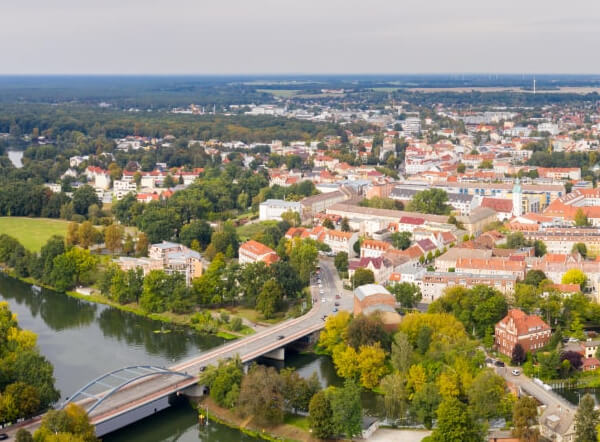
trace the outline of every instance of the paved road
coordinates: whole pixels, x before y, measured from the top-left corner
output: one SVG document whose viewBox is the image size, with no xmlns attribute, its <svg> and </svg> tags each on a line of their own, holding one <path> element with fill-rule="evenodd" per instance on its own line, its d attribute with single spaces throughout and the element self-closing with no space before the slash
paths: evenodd
<svg viewBox="0 0 600 442">
<path fill-rule="evenodd" d="M 495 367 L 495 371 L 507 381 L 519 387 L 522 393 L 535 397 L 540 402 L 545 405 L 550 406 L 558 405 L 575 411 L 577 407 L 576 407 L 564 398 L 551 390 L 547 390 L 540 385 L 534 382 L 532 378 L 530 378 L 522 373 L 522 369 L 518 367 L 513 367 L 507 366 L 505 367 Z M 520 375 L 516 376 L 512 374 L 512 369 L 518 369 L 521 373 Z"/>
<path fill-rule="evenodd" d="M 335 303 L 341 304 L 337 308 L 352 311 L 353 297 L 351 292 L 344 290 L 331 259 L 320 259 L 321 268 L 320 272 L 321 288 L 315 277 L 311 286 L 312 296 L 316 301 L 310 311 L 301 317 L 285 321 L 248 337 L 226 344 L 170 367 L 171 370 L 191 374 L 194 378 L 185 380 L 178 376 L 159 376 L 146 378 L 130 385 L 114 394 L 91 412 L 90 418 L 93 423 L 99 423 L 147 402 L 196 383 L 201 368 L 207 365 L 215 364 L 220 360 L 239 355 L 243 362 L 251 361 L 262 355 L 299 339 L 314 331 L 322 329 L 324 325 L 324 316 L 334 314 Z M 32 430 L 38 425 L 36 421 L 26 426 Z M 336 299 L 337 294 L 341 295 L 340 299 Z"/>
</svg>

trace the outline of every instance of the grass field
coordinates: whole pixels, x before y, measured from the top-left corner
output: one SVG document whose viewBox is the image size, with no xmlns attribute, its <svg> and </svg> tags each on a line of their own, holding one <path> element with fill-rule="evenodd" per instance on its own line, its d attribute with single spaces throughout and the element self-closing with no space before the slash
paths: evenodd
<svg viewBox="0 0 600 442">
<path fill-rule="evenodd" d="M 299 90 L 279 89 L 257 89 L 257 92 L 272 94 L 272 95 L 283 98 L 289 98 L 297 94 Z"/>
<path fill-rule="evenodd" d="M 0 217 L 0 234 L 6 234 L 15 238 L 25 247 L 29 250 L 38 252 L 52 235 L 59 235 L 66 236 L 68 222 L 63 220 L 42 218 L 12 217 Z"/>
<path fill-rule="evenodd" d="M 254 223 L 246 224 L 237 228 L 238 235 L 242 241 L 246 241 L 252 237 L 256 234 L 262 232 L 268 227 L 277 225 L 277 221 L 263 221 Z"/>
</svg>

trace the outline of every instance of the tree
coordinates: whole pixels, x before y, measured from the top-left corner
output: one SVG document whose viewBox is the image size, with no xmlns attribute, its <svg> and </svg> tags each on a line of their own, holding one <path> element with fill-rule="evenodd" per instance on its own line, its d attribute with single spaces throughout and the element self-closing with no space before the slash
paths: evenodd
<svg viewBox="0 0 600 442">
<path fill-rule="evenodd" d="M 335 348 L 341 345 L 344 345 L 347 337 L 347 329 L 351 319 L 350 314 L 346 311 L 339 311 L 338 313 L 327 317 L 324 328 L 321 332 L 318 345 L 329 354 L 333 354 Z"/>
<path fill-rule="evenodd" d="M 322 390 L 318 392 L 311 398 L 309 406 L 309 415 L 310 425 L 315 436 L 322 439 L 328 439 L 334 436 L 336 431 L 336 427 L 334 423 L 333 414 L 330 398 L 331 392 L 327 390 Z"/>
<path fill-rule="evenodd" d="M 540 270 L 531 270 L 529 271 L 528 271 L 524 280 L 523 281 L 524 284 L 527 284 L 533 286 L 537 288 L 542 281 L 547 279 L 547 278 L 544 272 Z"/>
<path fill-rule="evenodd" d="M 533 244 L 534 248 L 534 253 L 536 257 L 540 257 L 544 256 L 547 252 L 547 247 L 545 243 L 543 241 L 539 240 L 535 240 Z"/>
<path fill-rule="evenodd" d="M 15 441 L 18 442 L 33 442 L 33 437 L 31 433 L 26 430 L 22 428 L 17 431 L 17 432 L 15 436 Z"/>
<path fill-rule="evenodd" d="M 422 298 L 422 294 L 420 289 L 417 285 L 410 283 L 402 282 L 404 283 L 396 283 L 392 286 L 388 288 L 391 293 L 395 296 L 397 301 L 405 308 L 412 308 L 416 306 L 420 302 Z"/>
<path fill-rule="evenodd" d="M 393 367 L 401 373 L 406 373 L 410 367 L 412 359 L 413 350 L 406 334 L 402 332 L 397 332 L 394 336 L 391 348 L 391 362 Z"/>
<path fill-rule="evenodd" d="M 579 370 L 583 363 L 583 355 L 578 352 L 570 350 L 571 351 L 565 351 L 560 354 L 560 358 L 561 362 L 566 360 L 569 361 L 569 366 L 575 370 Z"/>
<path fill-rule="evenodd" d="M 85 249 L 89 248 L 89 246 L 95 243 L 98 233 L 90 221 L 85 221 L 79 226 L 79 230 L 78 234 L 79 244 Z"/>
<path fill-rule="evenodd" d="M 586 275 L 580 270 L 576 268 L 573 268 L 566 271 L 561 280 L 562 284 L 575 284 L 579 285 L 582 290 L 585 285 L 587 279 Z"/>
<path fill-rule="evenodd" d="M 450 213 L 450 207 L 447 203 L 448 199 L 447 193 L 441 189 L 433 188 L 416 193 L 408 206 L 408 210 L 422 213 L 442 215 Z"/>
<path fill-rule="evenodd" d="M 371 284 L 375 282 L 374 273 L 369 269 L 361 268 L 357 268 L 354 272 L 353 276 L 351 278 L 352 283 L 353 287 L 359 287 L 367 284 Z"/>
<path fill-rule="evenodd" d="M 402 232 L 396 232 L 392 233 L 391 238 L 391 242 L 394 247 L 401 250 L 405 250 L 410 247 L 412 234 L 409 232 L 404 231 Z"/>
<path fill-rule="evenodd" d="M 176 183 L 173 177 L 169 174 L 168 173 L 163 182 L 162 188 L 171 188 L 175 186 L 176 184 Z"/>
<path fill-rule="evenodd" d="M 34 440 L 58 440 L 71 441 L 94 442 L 98 440 L 95 436 L 95 428 L 89 421 L 88 415 L 82 408 L 75 404 L 70 403 L 62 410 L 52 410 L 47 412 L 42 420 L 40 427 L 34 434 Z M 53 436 L 63 436 L 63 439 L 52 439 Z"/>
<path fill-rule="evenodd" d="M 340 228 L 342 232 L 348 232 L 351 230 L 349 225 L 349 221 L 348 218 L 344 217 L 341 222 L 341 226 Z"/>
<path fill-rule="evenodd" d="M 91 186 L 87 185 L 83 185 L 74 192 L 72 201 L 74 210 L 76 214 L 87 216 L 89 207 L 94 204 L 101 206 L 102 204 L 95 191 Z"/>
<path fill-rule="evenodd" d="M 360 382 L 365 388 L 372 389 L 379 385 L 380 380 L 386 372 L 385 361 L 386 357 L 384 352 L 379 343 L 368 346 L 361 346 L 358 355 L 358 366 L 360 373 Z"/>
<path fill-rule="evenodd" d="M 431 440 L 435 442 L 478 442 L 483 441 L 483 432 L 481 426 L 474 421 L 468 412 L 466 405 L 455 398 L 446 398 L 440 405 L 437 411 L 437 426 L 431 436 Z"/>
<path fill-rule="evenodd" d="M 277 310 L 282 297 L 282 289 L 278 282 L 274 279 L 270 279 L 264 284 L 262 289 L 257 298 L 256 306 L 257 310 L 261 312 L 266 319 L 271 319 Z"/>
<path fill-rule="evenodd" d="M 580 208 L 576 211 L 574 218 L 575 226 L 581 227 L 585 227 L 590 225 L 590 223 L 588 218 L 584 211 Z"/>
<path fill-rule="evenodd" d="M 513 436 L 518 438 L 522 441 L 533 442 L 537 442 L 539 438 L 539 432 L 536 427 L 537 425 L 537 402 L 535 398 L 528 396 L 523 396 L 517 400 L 513 408 Z"/>
<path fill-rule="evenodd" d="M 110 224 L 112 225 L 106 227 L 104 233 L 104 241 L 107 249 L 111 251 L 114 254 L 118 250 L 122 248 L 122 240 L 123 230 L 121 226 L 114 224 Z"/>
<path fill-rule="evenodd" d="M 240 411 L 246 416 L 252 416 L 258 424 L 265 425 L 273 425 L 283 422 L 284 412 L 284 407 L 283 386 L 281 378 L 274 368 L 254 364 L 247 375 L 243 379 L 241 383 L 239 398 L 238 402 Z"/>
<path fill-rule="evenodd" d="M 67 234 L 66 239 L 67 245 L 74 245 L 78 243 L 79 241 L 79 224 L 75 222 L 70 222 L 67 228 Z"/>
<path fill-rule="evenodd" d="M 309 283 L 311 274 L 315 271 L 318 257 L 318 251 L 312 240 L 302 240 L 295 238 L 292 242 L 289 254 L 289 260 L 291 265 L 299 276 L 301 281 L 306 285 Z"/>
<path fill-rule="evenodd" d="M 323 221 L 322 225 L 324 228 L 331 229 L 335 229 L 335 227 L 331 219 L 327 218 Z"/>
<path fill-rule="evenodd" d="M 347 379 L 357 379 L 360 374 L 360 371 L 358 363 L 358 354 L 354 347 L 349 346 L 339 345 L 333 350 L 332 359 L 338 376 Z"/>
<path fill-rule="evenodd" d="M 237 398 L 232 397 L 232 390 L 235 394 L 235 387 L 239 393 L 240 384 L 243 377 L 243 371 L 242 364 L 238 356 L 234 359 L 229 361 L 219 361 L 218 366 L 208 366 L 201 375 L 198 381 L 199 386 L 207 386 L 210 390 L 210 396 L 217 404 L 231 408 L 237 403 Z"/>
<path fill-rule="evenodd" d="M 466 165 L 462 163 L 458 163 L 457 168 L 457 173 L 464 173 L 466 169 Z"/>
<path fill-rule="evenodd" d="M 581 398 L 575 418 L 575 424 L 576 440 L 579 442 L 596 442 L 598 439 L 597 428 L 600 416 L 598 411 L 595 408 L 595 401 L 593 396 L 588 393 Z"/>
<path fill-rule="evenodd" d="M 294 412 L 298 410 L 308 411 L 310 401 L 313 395 L 322 389 L 318 374 L 314 371 L 310 378 L 306 379 L 302 378 L 296 370 L 292 368 L 284 368 L 279 373 L 282 383 L 282 393 L 286 404 L 286 408 L 290 409 Z"/>
<path fill-rule="evenodd" d="M 334 259 L 334 264 L 339 273 L 343 273 L 348 271 L 348 256 L 347 252 L 340 252 L 338 253 L 337 253 Z"/>
<path fill-rule="evenodd" d="M 403 377 L 400 373 L 394 373 L 386 376 L 380 381 L 380 389 L 383 393 L 383 406 L 386 418 L 391 419 L 401 419 L 405 417 L 408 410 L 408 399 L 405 385 L 405 381 Z"/>
<path fill-rule="evenodd" d="M 520 365 L 526 361 L 527 357 L 525 350 L 523 348 L 520 343 L 517 343 L 513 348 L 511 362 L 511 364 L 516 365 Z"/>
<path fill-rule="evenodd" d="M 361 434 L 362 430 L 362 407 L 360 397 L 360 388 L 352 379 L 347 379 L 343 387 L 333 390 L 331 401 L 331 406 L 333 417 L 333 421 L 338 432 L 345 434 L 347 438 L 352 438 Z"/>
<path fill-rule="evenodd" d="M 437 409 L 441 400 L 437 387 L 432 383 L 424 383 L 419 390 L 418 390 L 413 394 L 410 406 L 410 413 L 417 421 L 423 424 L 426 428 L 431 429 L 433 424 L 433 420 Z"/>
<path fill-rule="evenodd" d="M 587 254 L 587 248 L 585 243 L 575 243 L 572 248 L 571 252 L 580 254 L 583 258 L 586 258 Z"/>
<path fill-rule="evenodd" d="M 137 238 L 136 245 L 136 254 L 139 256 L 147 256 L 148 252 L 149 245 L 149 241 L 147 236 L 144 232 L 140 232 Z"/>
<path fill-rule="evenodd" d="M 212 232 L 212 229 L 206 220 L 194 220 L 182 227 L 179 238 L 182 243 L 188 247 L 192 246 L 193 241 L 197 241 L 200 246 L 200 249 L 203 250 L 210 244 Z"/>
<path fill-rule="evenodd" d="M 420 328 L 417 335 L 416 342 L 416 347 L 419 352 L 423 355 L 427 352 L 431 343 L 433 332 L 431 328 L 425 325 Z"/>
<path fill-rule="evenodd" d="M 287 222 L 290 226 L 294 227 L 298 227 L 302 224 L 300 215 L 297 211 L 289 210 L 285 212 L 284 211 L 281 215 L 282 220 Z M 334 228 L 332 223 L 332 227 L 327 227 L 332 229 Z"/>
<path fill-rule="evenodd" d="M 467 392 L 469 404 L 476 417 L 484 419 L 490 419 L 496 417 L 500 417 L 504 415 L 506 410 L 503 407 L 505 392 L 505 382 L 502 378 L 490 370 L 486 369 L 478 373 Z"/>
<path fill-rule="evenodd" d="M 348 325 L 346 337 L 346 342 L 355 349 L 359 350 L 361 346 L 367 346 L 379 343 L 385 348 L 389 348 L 389 338 L 380 317 L 376 314 L 367 316 L 367 315 L 360 314 L 354 318 Z"/>
</svg>

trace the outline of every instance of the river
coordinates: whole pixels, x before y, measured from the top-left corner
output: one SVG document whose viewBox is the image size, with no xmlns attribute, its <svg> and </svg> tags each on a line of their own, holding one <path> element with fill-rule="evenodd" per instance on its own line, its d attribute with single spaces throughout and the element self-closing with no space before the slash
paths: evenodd
<svg viewBox="0 0 600 442">
<path fill-rule="evenodd" d="M 8 157 L 13 164 L 16 168 L 22 168 L 23 166 L 22 160 L 24 153 L 23 151 L 15 151 L 9 150 L 8 152 L 7 150 Z"/>
<path fill-rule="evenodd" d="M 95 378 L 109 371 L 132 365 L 149 365 L 168 366 L 223 343 L 223 339 L 210 335 L 200 335 L 187 328 L 169 325 L 104 305 L 88 302 L 46 289 L 36 292 L 29 285 L 0 273 L 0 298 L 8 302 L 13 312 L 17 314 L 20 326 L 37 333 L 39 350 L 53 363 L 57 387 L 64 399 Z M 250 441 L 254 439 L 236 430 L 211 422 L 207 428 L 198 428 L 197 414 L 191 406 L 184 403 L 153 416 L 103 438 L 104 442 L 137 442 L 196 441 L 211 442 Z M 294 352 L 286 350 L 285 365 L 296 368 L 301 376 L 308 377 L 315 371 L 324 386 L 342 384 L 329 357 Z M 367 413 L 374 411 L 376 404 L 375 394 L 363 393 L 363 406 Z M 260 362 L 270 365 L 282 364 L 266 359 Z"/>
</svg>

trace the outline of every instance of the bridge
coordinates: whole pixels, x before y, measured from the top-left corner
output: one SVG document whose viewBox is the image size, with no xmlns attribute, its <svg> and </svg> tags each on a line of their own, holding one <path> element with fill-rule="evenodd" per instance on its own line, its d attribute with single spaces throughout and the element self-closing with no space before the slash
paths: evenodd
<svg viewBox="0 0 600 442">
<path fill-rule="evenodd" d="M 219 361 L 238 356 L 244 364 L 248 364 L 262 356 L 283 360 L 285 356 L 285 346 L 317 333 L 324 327 L 324 316 L 332 314 L 335 302 L 339 303 L 339 309 L 352 311 L 353 295 L 344 289 L 331 260 L 321 260 L 321 276 L 323 295 L 319 294 L 319 287 L 313 284 L 311 290 L 314 301 L 311 310 L 301 317 L 288 320 L 249 336 L 220 346 L 167 368 L 151 366 L 131 366 L 108 373 L 92 381 L 73 394 L 63 406 L 70 402 L 76 403 L 84 408 L 88 413 L 91 423 L 95 425 L 97 436 L 102 436 L 119 429 L 169 407 L 179 395 L 191 393 L 198 388 L 198 377 L 205 366 L 215 364 Z M 40 417 L 19 425 L 33 431 L 39 425 Z M 17 431 L 15 427 L 9 430 L 9 435 Z M 335 297 L 338 292 L 342 294 L 341 299 Z M 197 396 L 203 392 L 195 392 Z"/>
</svg>

